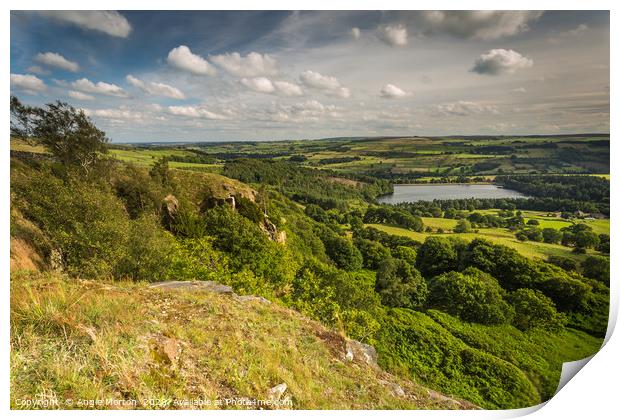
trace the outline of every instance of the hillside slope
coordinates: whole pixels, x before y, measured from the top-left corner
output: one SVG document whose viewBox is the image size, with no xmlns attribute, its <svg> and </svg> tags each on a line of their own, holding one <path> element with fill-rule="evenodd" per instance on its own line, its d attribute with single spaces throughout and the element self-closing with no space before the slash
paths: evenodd
<svg viewBox="0 0 620 420">
<path fill-rule="evenodd" d="M 470 404 L 449 398 L 411 382 L 399 379 L 382 371 L 354 351 L 347 356 L 347 340 L 339 334 L 329 330 L 293 311 L 261 299 L 206 291 L 166 290 L 150 287 L 146 283 L 75 280 L 58 275 L 16 271 L 11 278 L 11 408 L 36 408 L 37 402 L 46 401 L 50 408 L 90 407 L 95 408 L 143 407 L 148 408 L 198 408 L 177 405 L 187 401 L 202 402 L 201 408 L 259 408 L 252 403 L 261 400 L 276 400 L 281 408 L 310 409 L 392 409 L 473 408 Z"/>
</svg>

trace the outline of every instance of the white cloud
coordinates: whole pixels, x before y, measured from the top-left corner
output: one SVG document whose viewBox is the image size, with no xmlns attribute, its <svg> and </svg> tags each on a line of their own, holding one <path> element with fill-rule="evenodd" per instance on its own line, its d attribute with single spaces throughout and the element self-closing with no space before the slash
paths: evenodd
<svg viewBox="0 0 620 420">
<path fill-rule="evenodd" d="M 36 76 L 28 74 L 15 74 L 11 73 L 10 76 L 10 81 L 11 87 L 25 92 L 33 95 L 39 92 L 46 90 L 46 86 L 44 82 Z"/>
<path fill-rule="evenodd" d="M 95 97 L 78 91 L 74 91 L 72 90 L 68 92 L 68 96 L 74 99 L 78 100 L 87 101 L 91 101 L 95 99 Z"/>
<path fill-rule="evenodd" d="M 498 49 L 493 49 L 481 55 L 475 62 L 471 70 L 473 72 L 481 74 L 498 75 L 508 73 L 513 73 L 518 70 L 533 67 L 533 60 L 522 55 L 514 50 Z"/>
<path fill-rule="evenodd" d="M 209 75 L 213 76 L 217 73 L 215 69 L 207 60 L 200 56 L 193 53 L 190 48 L 184 45 L 180 45 L 169 52 L 167 59 L 168 64 L 179 69 L 189 72 L 196 75 Z"/>
<path fill-rule="evenodd" d="M 223 115 L 215 113 L 202 106 L 168 106 L 167 110 L 171 115 L 194 118 L 199 118 L 213 120 L 222 120 L 227 118 Z"/>
<path fill-rule="evenodd" d="M 517 87 L 519 88 L 512 89 L 512 92 L 517 93 L 526 93 L 527 91 L 526 89 L 522 87 Z"/>
<path fill-rule="evenodd" d="M 257 77 L 255 78 L 249 78 L 251 79 L 245 78 L 241 79 L 240 82 L 249 89 L 256 92 L 265 93 L 271 93 L 275 92 L 275 88 L 272 82 L 268 78 L 262 77 Z"/>
<path fill-rule="evenodd" d="M 299 102 L 292 105 L 272 104 L 272 106 L 255 116 L 255 119 L 279 122 L 294 122 L 299 123 L 320 121 L 326 118 L 331 118 L 333 119 L 341 117 L 340 109 L 334 105 L 325 105 L 316 100 L 307 100 L 309 101 Z"/>
<path fill-rule="evenodd" d="M 498 110 L 494 106 L 486 105 L 468 101 L 460 101 L 456 102 L 437 105 L 435 108 L 435 115 L 446 116 L 452 115 L 455 116 L 467 116 L 477 114 L 499 114 Z"/>
<path fill-rule="evenodd" d="M 272 83 L 278 93 L 284 96 L 302 96 L 303 92 L 300 86 L 294 83 L 283 81 L 276 81 Z"/>
<path fill-rule="evenodd" d="M 126 76 L 127 82 L 133 86 L 140 89 L 144 92 L 151 95 L 160 96 L 166 97 L 174 99 L 186 99 L 184 93 L 177 88 L 166 84 L 156 82 L 152 82 L 146 83 L 130 74 Z"/>
<path fill-rule="evenodd" d="M 50 67 L 54 67 L 58 68 L 72 72 L 76 72 L 80 69 L 78 63 L 70 61 L 61 55 L 57 53 L 49 52 L 44 53 L 39 53 L 35 56 L 35 60 L 39 63 Z"/>
<path fill-rule="evenodd" d="M 125 38 L 130 34 L 132 27 L 125 17 L 116 11 L 42 11 L 41 14 L 59 21 L 70 23 L 74 24 L 84 29 L 99 31 L 115 37 Z"/>
<path fill-rule="evenodd" d="M 351 34 L 354 39 L 359 39 L 361 35 L 361 32 L 359 28 L 355 27 L 354 26 L 351 30 Z"/>
<path fill-rule="evenodd" d="M 396 25 L 389 25 L 378 28 L 378 35 L 381 40 L 387 44 L 391 46 L 398 47 L 406 46 L 408 43 L 408 33 L 406 27 L 400 24 Z"/>
<path fill-rule="evenodd" d="M 117 121 L 123 121 L 144 122 L 147 118 L 146 114 L 136 111 L 130 109 L 126 107 L 121 107 L 117 109 L 116 108 L 102 109 L 84 109 L 85 114 L 92 117 L 96 117 L 108 120 Z"/>
<path fill-rule="evenodd" d="M 529 30 L 528 23 L 537 20 L 544 13 L 540 11 L 502 11 L 481 10 L 477 11 L 423 11 L 421 24 L 429 33 L 444 33 L 458 37 L 488 40 L 517 34 Z"/>
<path fill-rule="evenodd" d="M 301 73 L 300 76 L 300 80 L 303 85 L 307 87 L 317 89 L 322 91 L 329 96 L 335 96 L 343 98 L 348 98 L 350 95 L 350 90 L 346 87 L 342 86 L 338 79 L 336 77 L 323 75 L 313 71 L 309 70 Z"/>
<path fill-rule="evenodd" d="M 249 89 L 255 92 L 270 94 L 276 94 L 282 96 L 302 96 L 303 92 L 300 86 L 296 84 L 284 81 L 271 81 L 270 79 L 263 77 L 258 77 L 254 78 L 242 78 L 239 82 Z"/>
<path fill-rule="evenodd" d="M 392 99 L 396 98 L 400 98 L 408 95 L 408 93 L 402 89 L 392 84 L 386 84 L 381 88 L 380 92 L 380 96 L 384 98 Z"/>
<path fill-rule="evenodd" d="M 210 56 L 211 61 L 212 61 L 234 76 L 243 77 L 273 76 L 278 74 L 278 70 L 277 61 L 269 55 L 255 52 L 251 52 L 244 57 L 237 52 L 229 54 Z"/>
<path fill-rule="evenodd" d="M 96 84 L 85 78 L 82 78 L 71 83 L 71 86 L 75 89 L 83 92 L 99 94 L 110 96 L 121 97 L 127 97 L 127 93 L 120 87 L 114 84 L 110 84 L 105 82 L 97 82 Z"/>
<path fill-rule="evenodd" d="M 577 27 L 571 30 L 567 31 L 567 35 L 572 36 L 580 36 L 582 35 L 589 30 L 589 27 L 585 24 L 579 24 Z"/>
<path fill-rule="evenodd" d="M 47 70 L 37 65 L 35 65 L 28 67 L 26 70 L 27 72 L 42 75 L 47 75 L 51 73 Z"/>
</svg>

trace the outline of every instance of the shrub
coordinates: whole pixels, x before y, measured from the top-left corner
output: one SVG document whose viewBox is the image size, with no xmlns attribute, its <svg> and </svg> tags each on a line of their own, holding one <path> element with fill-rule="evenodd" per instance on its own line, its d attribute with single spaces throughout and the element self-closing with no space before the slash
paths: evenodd
<svg viewBox="0 0 620 420">
<path fill-rule="evenodd" d="M 509 300 L 514 307 L 515 313 L 513 324 L 521 330 L 528 330 L 534 328 L 541 328 L 546 330 L 555 331 L 560 331 L 566 322 L 566 317 L 562 314 L 557 312 L 556 308 L 552 300 L 539 291 L 528 289 L 518 289 L 510 294 Z"/>
<path fill-rule="evenodd" d="M 375 290 L 380 294 L 383 305 L 394 307 L 405 307 L 414 308 L 423 304 L 426 299 L 427 293 L 427 284 L 416 269 L 403 260 L 394 258 L 388 258 L 381 263 L 377 272 Z"/>
<path fill-rule="evenodd" d="M 495 278 L 475 268 L 468 268 L 461 273 L 452 271 L 435 277 L 429 281 L 429 294 L 427 302 L 428 306 L 455 315 L 464 320 L 484 324 L 499 324 L 507 322 L 512 318 L 512 311 L 509 305 L 505 302 L 503 297 L 505 293 Z"/>
<path fill-rule="evenodd" d="M 425 241 L 418 251 L 416 262 L 416 266 L 425 277 L 433 276 L 445 272 L 457 269 L 458 263 L 458 254 L 455 246 L 455 242 L 447 238 L 433 236 L 429 236 Z"/>
<path fill-rule="evenodd" d="M 584 276 L 595 279 L 599 281 L 608 286 L 610 285 L 610 262 L 609 258 L 604 257 L 600 256 L 588 256 L 581 264 L 582 271 Z"/>
</svg>

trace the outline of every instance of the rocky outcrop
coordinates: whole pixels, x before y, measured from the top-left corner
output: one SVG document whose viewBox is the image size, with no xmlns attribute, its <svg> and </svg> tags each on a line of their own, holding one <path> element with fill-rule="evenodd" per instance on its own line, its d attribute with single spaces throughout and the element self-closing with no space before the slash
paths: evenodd
<svg viewBox="0 0 620 420">
<path fill-rule="evenodd" d="M 164 225 L 167 229 L 171 229 L 173 222 L 176 218 L 178 214 L 179 208 L 179 202 L 177 198 L 172 194 L 168 194 L 162 201 L 162 221 Z"/>
<path fill-rule="evenodd" d="M 345 339 L 345 359 L 349 361 L 359 361 L 374 367 L 378 368 L 377 359 L 377 354 L 376 349 L 372 346 L 360 342 L 355 340 L 349 339 Z"/>
</svg>

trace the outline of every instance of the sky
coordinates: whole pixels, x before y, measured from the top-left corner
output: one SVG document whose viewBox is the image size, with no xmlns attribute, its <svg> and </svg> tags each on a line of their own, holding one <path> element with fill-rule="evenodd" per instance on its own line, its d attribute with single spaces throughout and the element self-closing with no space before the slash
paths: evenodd
<svg viewBox="0 0 620 420">
<path fill-rule="evenodd" d="M 27 104 L 38 106 L 59 100 L 84 110 L 113 142 L 212 141 L 253 141 L 358 136 L 491 135 L 548 134 L 609 132 L 610 29 L 608 11 L 248 11 L 159 11 L 12 11 L 11 16 L 11 93 Z"/>
</svg>

